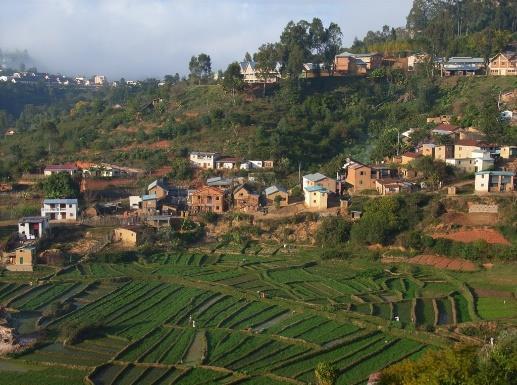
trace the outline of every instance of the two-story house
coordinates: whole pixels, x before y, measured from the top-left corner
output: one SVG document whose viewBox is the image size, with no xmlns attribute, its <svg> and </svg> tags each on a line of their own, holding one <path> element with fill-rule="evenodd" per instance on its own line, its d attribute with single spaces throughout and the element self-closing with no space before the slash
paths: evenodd
<svg viewBox="0 0 517 385">
<path fill-rule="evenodd" d="M 488 193 L 489 192 L 504 192 L 515 191 L 515 173 L 510 171 L 481 171 L 475 173 L 475 191 Z"/>
<path fill-rule="evenodd" d="M 240 73 L 245 83 L 274 83 L 278 82 L 281 77 L 280 68 L 281 70 L 281 64 L 276 62 L 275 68 L 271 70 L 267 74 L 262 72 L 258 67 L 256 62 L 252 61 L 244 61 L 239 63 L 240 67 Z"/>
<path fill-rule="evenodd" d="M 69 199 L 44 199 L 43 203 L 43 207 L 41 209 L 41 216 L 47 218 L 51 220 L 62 221 L 68 221 L 77 220 L 78 206 L 78 200 L 74 198 Z"/>
<path fill-rule="evenodd" d="M 489 74 L 496 76 L 517 76 L 517 52 L 508 51 L 506 52 L 502 52 L 498 54 L 490 60 L 489 65 Z"/>
<path fill-rule="evenodd" d="M 251 190 L 249 187 L 244 184 L 239 186 L 234 190 L 233 194 L 233 198 L 234 208 L 238 210 L 249 211 L 256 211 L 259 209 L 260 199 L 260 195 Z"/>
<path fill-rule="evenodd" d="M 193 165 L 198 168 L 207 169 L 214 169 L 216 160 L 220 157 L 220 154 L 215 152 L 205 152 L 195 151 L 190 153 L 190 160 Z"/>
<path fill-rule="evenodd" d="M 334 178 L 330 178 L 320 173 L 316 173 L 312 174 L 308 174 L 303 177 L 303 183 L 302 187 L 304 188 L 312 186 L 318 186 L 323 187 L 330 193 L 335 193 L 337 188 L 337 182 Z"/>
<path fill-rule="evenodd" d="M 458 76 L 479 75 L 484 74 L 485 68 L 485 60 L 480 57 L 451 57 L 447 60 L 442 60 L 441 65 L 442 76 Z"/>
<path fill-rule="evenodd" d="M 190 198 L 189 208 L 191 212 L 198 213 L 205 212 L 222 213 L 226 211 L 228 206 L 226 199 L 226 194 L 225 190 L 216 187 L 206 186 L 192 192 Z"/>
</svg>

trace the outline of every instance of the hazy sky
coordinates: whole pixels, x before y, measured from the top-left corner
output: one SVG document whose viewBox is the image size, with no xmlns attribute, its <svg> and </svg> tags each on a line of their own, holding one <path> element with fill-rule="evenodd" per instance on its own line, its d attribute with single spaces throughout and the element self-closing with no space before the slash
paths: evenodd
<svg viewBox="0 0 517 385">
<path fill-rule="evenodd" d="M 112 79 L 127 78 L 161 77 L 165 74 L 178 72 L 186 74 L 190 57 L 201 52 L 206 52 L 211 56 L 213 70 L 224 69 L 232 61 L 242 59 L 246 51 L 254 52 L 261 43 L 277 41 L 284 26 L 290 20 L 321 18 L 326 27 L 331 20 L 338 23 L 342 29 L 345 46 L 350 46 L 355 36 L 361 37 L 369 30 L 378 30 L 385 24 L 392 26 L 402 26 L 409 11 L 412 0 L 213 0 L 1 0 L 0 25 L 0 49 L 26 49 L 37 60 L 39 69 L 72 75 L 102 73 Z"/>
</svg>

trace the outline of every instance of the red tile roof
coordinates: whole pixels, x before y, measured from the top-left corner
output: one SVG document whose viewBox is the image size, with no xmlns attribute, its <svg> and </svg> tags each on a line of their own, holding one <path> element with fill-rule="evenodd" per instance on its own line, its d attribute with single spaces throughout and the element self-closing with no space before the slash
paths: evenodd
<svg viewBox="0 0 517 385">
<path fill-rule="evenodd" d="M 437 126 L 432 130 L 437 130 L 453 132 L 459 129 L 460 127 L 455 125 L 447 124 L 441 124 Z"/>
<path fill-rule="evenodd" d="M 64 163 L 66 164 L 48 165 L 46 166 L 45 170 L 51 171 L 70 170 L 76 170 L 78 169 L 75 163 Z"/>
</svg>

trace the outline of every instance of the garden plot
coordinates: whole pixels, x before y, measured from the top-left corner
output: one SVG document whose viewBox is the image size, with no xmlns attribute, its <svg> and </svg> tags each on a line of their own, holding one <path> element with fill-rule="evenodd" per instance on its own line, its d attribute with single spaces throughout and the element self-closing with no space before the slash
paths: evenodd
<svg viewBox="0 0 517 385">
<path fill-rule="evenodd" d="M 398 316 L 401 323 L 406 324 L 411 324 L 415 322 L 413 314 L 413 303 L 410 299 L 405 301 L 401 301 L 393 303 L 393 319 Z"/>
<path fill-rule="evenodd" d="M 458 292 L 454 292 L 451 296 L 453 300 L 454 304 L 454 308 L 456 316 L 456 323 L 460 323 L 472 321 L 469 312 L 469 305 L 467 299 L 462 295 Z"/>
<path fill-rule="evenodd" d="M 36 362 L 41 363 L 70 365 L 74 366 L 93 367 L 109 360 L 112 357 L 110 353 L 103 353 L 92 351 L 80 350 L 76 348 L 63 346 L 62 343 L 57 342 L 45 346 L 35 351 L 20 356 L 20 359 L 28 362 Z"/>
<path fill-rule="evenodd" d="M 22 310 L 37 310 L 49 305 L 70 292 L 74 292 L 80 285 L 77 283 L 65 283 L 63 284 L 47 284 L 49 285 L 35 287 L 21 296 L 14 301 L 10 303 L 10 306 Z"/>
<path fill-rule="evenodd" d="M 184 371 L 176 368 L 160 368 L 141 366 L 136 367 L 129 365 L 124 366 L 120 365 L 107 364 L 95 370 L 89 377 L 95 385 L 112 385 L 116 384 L 125 385 L 168 385 L 172 383 L 184 374 Z"/>
<path fill-rule="evenodd" d="M 407 357 L 423 348 L 423 345 L 411 340 L 404 339 L 393 342 L 393 343 L 381 341 L 384 345 L 377 345 L 375 350 L 366 355 L 362 355 L 357 359 L 351 357 L 346 367 L 341 369 L 342 373 L 339 377 L 337 383 L 339 385 L 345 385 L 361 383 L 367 380 L 368 376 L 372 373 L 378 371 L 388 365 L 396 362 Z"/>
<path fill-rule="evenodd" d="M 10 302 L 14 298 L 18 296 L 25 291 L 29 290 L 30 286 L 26 284 L 12 283 L 2 283 L 2 286 L 0 288 L 0 304 L 3 305 Z"/>
<path fill-rule="evenodd" d="M 497 297 L 479 297 L 476 302 L 476 306 L 479 316 L 486 320 L 500 319 L 507 318 L 517 317 L 517 300 L 512 297 L 495 298 Z"/>
<path fill-rule="evenodd" d="M 436 299 L 436 303 L 438 312 L 438 316 L 437 323 L 439 325 L 451 324 L 455 323 L 455 319 L 454 319 L 451 299 L 448 297 L 440 298 Z"/>
<path fill-rule="evenodd" d="M 224 379 L 229 378 L 231 374 L 227 372 L 216 371 L 203 368 L 193 368 L 190 369 L 174 382 L 174 385 L 213 385 L 221 383 Z"/>
<path fill-rule="evenodd" d="M 430 326 L 435 325 L 435 320 L 436 316 L 434 306 L 436 306 L 433 299 L 426 299 L 418 298 L 416 300 L 415 309 L 416 323 L 419 325 L 428 325 Z"/>
<path fill-rule="evenodd" d="M 318 362 L 325 361 L 333 363 L 348 359 L 348 357 L 367 348 L 369 346 L 383 340 L 385 336 L 381 333 L 370 333 L 372 334 L 359 336 L 354 341 L 353 339 L 339 346 L 329 349 L 311 351 L 304 355 L 288 360 L 281 364 L 275 366 L 274 373 L 282 376 L 296 378 L 306 378 L 310 380 L 313 371 Z"/>
</svg>

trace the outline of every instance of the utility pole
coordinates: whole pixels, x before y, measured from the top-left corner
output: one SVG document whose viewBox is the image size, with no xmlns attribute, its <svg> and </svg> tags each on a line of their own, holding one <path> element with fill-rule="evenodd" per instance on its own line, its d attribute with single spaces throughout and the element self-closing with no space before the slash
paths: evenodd
<svg viewBox="0 0 517 385">
<path fill-rule="evenodd" d="M 397 156 L 399 156 L 400 146 L 400 128 L 397 128 Z"/>
<path fill-rule="evenodd" d="M 301 184 L 301 161 L 299 161 L 298 173 L 299 175 L 298 174 L 299 178 L 299 184 Z"/>
</svg>

